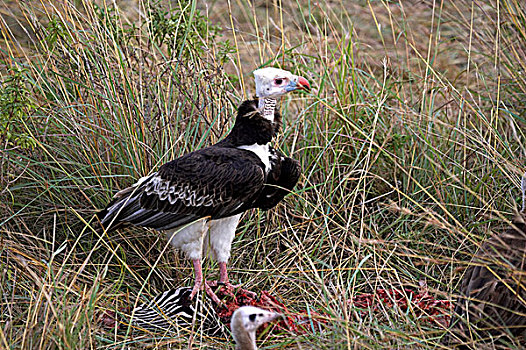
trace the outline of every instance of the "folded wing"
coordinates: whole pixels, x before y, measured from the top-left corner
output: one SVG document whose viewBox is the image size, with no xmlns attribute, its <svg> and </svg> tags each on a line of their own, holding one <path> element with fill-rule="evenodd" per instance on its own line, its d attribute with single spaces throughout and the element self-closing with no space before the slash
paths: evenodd
<svg viewBox="0 0 526 350">
<path fill-rule="evenodd" d="M 265 181 L 264 165 L 252 152 L 234 148 L 209 147 L 186 155 L 163 165 L 158 171 L 135 185 L 118 193 L 109 206 L 98 214 L 103 225 L 108 229 L 116 228 L 118 223 L 128 223 L 160 230 L 176 228 L 204 217 L 218 219 L 238 214 L 251 207 L 263 188 Z"/>
</svg>

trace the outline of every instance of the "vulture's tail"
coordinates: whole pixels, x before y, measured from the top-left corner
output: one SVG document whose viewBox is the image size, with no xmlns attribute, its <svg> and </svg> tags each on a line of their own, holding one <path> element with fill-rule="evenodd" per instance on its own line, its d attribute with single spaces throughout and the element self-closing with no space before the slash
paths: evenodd
<svg viewBox="0 0 526 350">
<path fill-rule="evenodd" d="M 102 210 L 95 214 L 100 222 L 102 227 L 108 231 L 112 231 L 120 227 L 127 222 L 133 222 L 140 218 L 137 216 L 144 215 L 145 210 L 141 210 L 140 203 L 140 199 L 142 192 L 141 184 L 152 176 L 148 176 L 140 179 L 137 183 L 132 186 L 120 191 L 116 193 L 111 202 Z"/>
</svg>

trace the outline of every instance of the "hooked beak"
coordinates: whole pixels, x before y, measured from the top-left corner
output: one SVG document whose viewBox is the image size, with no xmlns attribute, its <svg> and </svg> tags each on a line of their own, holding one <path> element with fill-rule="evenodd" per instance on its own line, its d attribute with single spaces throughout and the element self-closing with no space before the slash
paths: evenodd
<svg viewBox="0 0 526 350">
<path fill-rule="evenodd" d="M 308 82 L 305 78 L 298 76 L 297 75 L 296 79 L 291 79 L 289 83 L 285 88 L 286 91 L 289 92 L 300 89 L 303 90 L 310 91 L 310 86 Z"/>
<path fill-rule="evenodd" d="M 265 321 L 263 322 L 269 322 L 274 321 L 274 320 L 283 316 L 281 313 L 271 312 L 270 312 L 266 315 L 265 316 Z"/>
<path fill-rule="evenodd" d="M 306 79 L 302 77 L 298 77 L 298 84 L 301 86 L 298 88 L 303 89 L 307 91 L 310 91 L 310 85 Z"/>
</svg>

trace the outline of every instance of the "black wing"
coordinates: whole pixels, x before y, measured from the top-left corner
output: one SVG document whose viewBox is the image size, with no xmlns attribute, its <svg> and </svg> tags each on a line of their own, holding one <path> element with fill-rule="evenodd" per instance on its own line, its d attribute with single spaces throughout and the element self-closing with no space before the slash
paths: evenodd
<svg viewBox="0 0 526 350">
<path fill-rule="evenodd" d="M 266 210 L 270 209 L 277 205 L 286 195 L 290 193 L 298 181 L 301 174 L 301 167 L 298 161 L 285 156 L 277 150 L 270 148 L 272 154 L 271 161 L 271 172 L 268 174 L 266 183 L 257 200 L 254 204 L 254 207 Z"/>
<path fill-rule="evenodd" d="M 216 147 L 212 146 L 188 154 L 163 165 L 158 172 L 132 187 L 118 193 L 119 197 L 115 199 L 99 215 L 104 226 L 114 226 L 122 222 L 161 230 L 174 228 L 204 217 L 216 219 L 238 214 L 244 210 L 259 196 L 265 181 L 264 165 L 254 153 L 241 149 Z"/>
</svg>

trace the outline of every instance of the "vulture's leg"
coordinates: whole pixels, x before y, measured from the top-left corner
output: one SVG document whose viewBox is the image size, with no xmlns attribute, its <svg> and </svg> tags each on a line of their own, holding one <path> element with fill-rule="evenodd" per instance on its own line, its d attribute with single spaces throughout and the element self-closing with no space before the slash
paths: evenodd
<svg viewBox="0 0 526 350">
<path fill-rule="evenodd" d="M 195 277 L 195 281 L 194 286 L 190 295 L 191 300 L 198 291 L 204 289 L 207 294 L 214 302 L 218 304 L 222 304 L 222 303 L 215 293 L 212 291 L 211 287 L 207 281 L 203 277 L 202 271 L 201 260 L 196 258 L 193 262 Z"/>
<path fill-rule="evenodd" d="M 207 281 L 206 283 L 208 287 L 224 286 L 227 292 L 231 294 L 234 289 L 242 292 L 248 295 L 253 298 L 257 298 L 257 293 L 241 288 L 240 288 L 242 284 L 237 284 L 235 285 L 230 283 L 229 281 L 227 269 L 227 262 L 218 262 L 219 266 L 220 274 L 220 279 L 217 281 Z"/>
<path fill-rule="evenodd" d="M 229 281 L 227 267 L 227 263 L 230 256 L 231 246 L 235 235 L 235 231 L 239 221 L 241 214 L 217 220 L 210 221 L 210 230 L 208 236 L 205 240 L 205 250 L 209 247 L 213 258 L 217 260 L 219 265 L 220 273 L 219 281 L 213 281 L 207 282 L 208 286 L 213 287 L 223 284 L 228 291 L 239 288 L 239 285 L 232 285 Z M 249 291 L 243 290 L 245 293 L 253 295 L 255 297 L 255 293 Z"/>
<path fill-rule="evenodd" d="M 225 284 L 225 285 L 229 283 L 227 268 L 227 263 L 225 262 L 219 262 L 220 277 L 219 282 L 220 283 Z"/>
<path fill-rule="evenodd" d="M 170 244 L 184 252 L 188 258 L 192 260 L 195 274 L 195 282 L 190 297 L 193 298 L 199 290 L 204 290 L 211 299 L 216 303 L 220 303 L 219 299 L 215 294 L 207 283 L 203 276 L 201 263 L 204 239 L 208 230 L 208 220 L 202 219 L 181 228 L 172 229 L 165 232 Z"/>
<path fill-rule="evenodd" d="M 234 285 L 229 282 L 227 268 L 227 263 L 225 262 L 219 262 L 220 278 L 218 282 L 210 282 L 215 284 L 216 285 L 224 285 L 228 291 L 229 290 L 238 289 L 253 298 L 257 298 L 257 293 L 244 289 L 240 288 L 241 284 Z"/>
<path fill-rule="evenodd" d="M 227 262 L 218 262 L 219 266 L 220 273 L 220 277 L 218 281 L 207 281 L 206 283 L 211 287 L 216 287 L 222 285 L 223 285 L 229 289 L 237 288 L 241 286 L 241 284 L 237 285 L 234 285 L 229 282 L 227 267 Z"/>
</svg>

